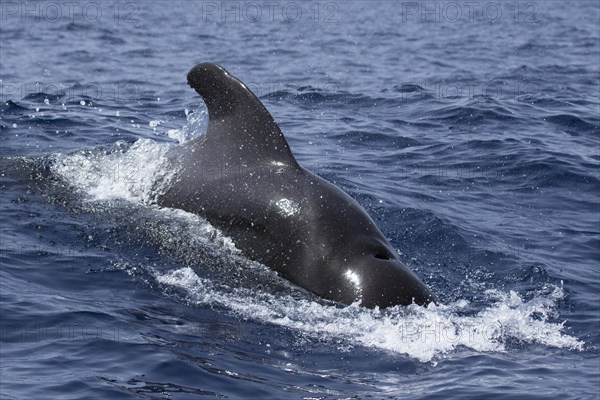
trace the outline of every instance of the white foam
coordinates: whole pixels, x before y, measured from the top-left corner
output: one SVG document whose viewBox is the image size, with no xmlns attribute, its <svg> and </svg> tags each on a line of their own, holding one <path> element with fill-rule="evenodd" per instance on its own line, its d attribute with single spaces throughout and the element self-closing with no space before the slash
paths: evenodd
<svg viewBox="0 0 600 400">
<path fill-rule="evenodd" d="M 175 226 L 173 230 L 163 229 L 163 234 L 167 235 L 176 230 L 178 238 L 187 242 L 187 246 L 195 247 L 206 246 L 218 246 L 218 250 L 227 252 L 227 254 L 240 254 L 240 250 L 236 248 L 234 242 L 227 236 L 204 219 L 194 214 L 177 209 L 166 208 L 156 209 L 155 215 L 162 222 L 161 227 L 164 229 L 167 223 Z M 167 237 L 163 239 L 170 240 Z"/>
<path fill-rule="evenodd" d="M 421 307 L 415 305 L 384 310 L 369 310 L 356 305 L 345 307 L 329 306 L 306 300 L 299 300 L 286 296 L 279 297 L 265 293 L 258 295 L 247 290 L 220 290 L 209 280 L 198 277 L 191 268 L 182 268 L 165 274 L 154 272 L 156 280 L 161 284 L 178 287 L 186 291 L 190 301 L 200 305 L 218 305 L 226 307 L 242 318 L 248 318 L 287 327 L 319 340 L 330 340 L 344 351 L 357 345 L 405 354 L 424 363 L 443 356 L 461 346 L 480 352 L 505 352 L 507 341 L 516 341 L 577 350 L 583 350 L 584 343 L 563 332 L 564 324 L 549 322 L 549 315 L 553 313 L 556 303 L 564 294 L 561 288 L 555 287 L 548 297 L 537 297 L 530 301 L 525 301 L 515 292 L 490 291 L 486 293 L 493 303 L 474 315 L 460 315 L 469 310 L 469 302 L 461 300 L 448 305 Z"/>
<path fill-rule="evenodd" d="M 67 155 L 58 155 L 52 167 L 54 173 L 60 176 L 86 196 L 88 200 L 124 199 L 136 203 L 147 203 L 151 200 L 152 190 L 157 181 L 166 183 L 174 171 L 170 170 L 166 162 L 166 155 L 169 145 L 155 142 L 148 139 L 140 139 L 128 148 L 122 143 L 116 143 L 115 148 L 108 151 L 84 151 Z"/>
<path fill-rule="evenodd" d="M 147 139 L 139 139 L 129 147 L 123 142 L 116 143 L 113 149 L 106 151 L 84 151 L 73 154 L 57 155 L 55 162 L 52 167 L 55 174 L 60 176 L 73 186 L 89 200 L 96 201 L 111 199 L 121 199 L 137 203 L 148 203 L 157 190 L 156 183 L 166 184 L 176 171 L 170 170 L 166 158 L 166 154 L 171 145 L 157 142 Z M 191 111 L 186 109 L 187 123 L 179 130 L 175 129 L 167 130 L 166 135 L 171 138 L 178 140 L 180 144 L 200 136 L 205 132 L 208 122 L 208 114 L 206 108 L 203 104 L 196 110 Z M 148 125 L 155 131 L 160 124 L 160 120 L 151 120 Z"/>
</svg>

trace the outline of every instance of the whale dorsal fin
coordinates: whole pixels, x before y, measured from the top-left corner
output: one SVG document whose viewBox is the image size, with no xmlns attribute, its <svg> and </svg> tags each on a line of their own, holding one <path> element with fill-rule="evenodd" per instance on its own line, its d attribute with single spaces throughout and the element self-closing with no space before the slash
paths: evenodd
<svg viewBox="0 0 600 400">
<path fill-rule="evenodd" d="M 187 76 L 188 83 L 203 99 L 207 107 L 209 115 L 208 127 L 202 143 L 203 147 L 203 153 L 209 153 L 212 159 L 217 159 L 227 163 L 258 164 L 277 162 L 295 166 L 297 163 L 284 136 L 271 115 L 257 97 L 240 81 L 216 63 L 201 63 L 192 68 Z"/>
</svg>

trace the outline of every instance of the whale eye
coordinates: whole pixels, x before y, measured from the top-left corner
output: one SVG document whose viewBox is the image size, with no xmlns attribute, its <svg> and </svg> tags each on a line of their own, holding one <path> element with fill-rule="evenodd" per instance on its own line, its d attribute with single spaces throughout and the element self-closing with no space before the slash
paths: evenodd
<svg viewBox="0 0 600 400">
<path fill-rule="evenodd" d="M 374 257 L 378 259 L 385 260 L 391 260 L 392 258 L 392 256 L 388 252 L 384 250 L 381 250 L 376 252 Z"/>
</svg>

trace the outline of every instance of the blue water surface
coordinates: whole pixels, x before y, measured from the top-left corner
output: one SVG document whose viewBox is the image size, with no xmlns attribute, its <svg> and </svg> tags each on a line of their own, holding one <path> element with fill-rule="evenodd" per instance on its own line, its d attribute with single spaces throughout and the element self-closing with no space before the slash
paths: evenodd
<svg viewBox="0 0 600 400">
<path fill-rule="evenodd" d="M 0 395 L 2 399 L 383 398 L 599 399 L 600 393 L 600 174 L 600 6 L 597 1 L 434 2 L 320 1 L 303 2 L 117 1 L 96 2 L 42 2 L 2 1 L 0 11 L 0 138 L 1 142 Z M 186 73 L 196 62 L 219 62 L 255 92 L 276 119 L 301 164 L 344 189 L 366 209 L 407 263 L 441 299 L 439 306 L 372 310 L 328 304 L 290 285 L 260 265 L 240 257 L 232 243 L 204 221 L 184 213 L 157 208 L 151 201 L 154 180 L 170 173 L 162 158 L 166 149 L 202 134 L 207 118 L 201 98 L 186 85 Z"/>
</svg>

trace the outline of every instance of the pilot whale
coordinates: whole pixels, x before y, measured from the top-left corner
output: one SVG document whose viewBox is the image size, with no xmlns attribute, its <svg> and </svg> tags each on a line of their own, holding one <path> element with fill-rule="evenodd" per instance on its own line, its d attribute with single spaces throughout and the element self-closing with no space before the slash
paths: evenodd
<svg viewBox="0 0 600 400">
<path fill-rule="evenodd" d="M 216 63 L 201 63 L 192 68 L 187 75 L 188 84 L 202 97 L 207 107 L 209 120 L 205 134 L 172 149 L 168 157 L 176 173 L 156 198 L 159 206 L 181 209 L 203 217 L 229 237 L 247 258 L 260 262 L 291 282 L 325 299 L 344 304 L 356 303 L 369 308 L 412 304 L 426 305 L 436 299 L 428 287 L 398 258 L 397 254 L 373 221 L 358 203 L 336 186 L 304 169 L 295 159 L 285 138 L 273 118 L 261 102 L 243 83 Z"/>
</svg>

